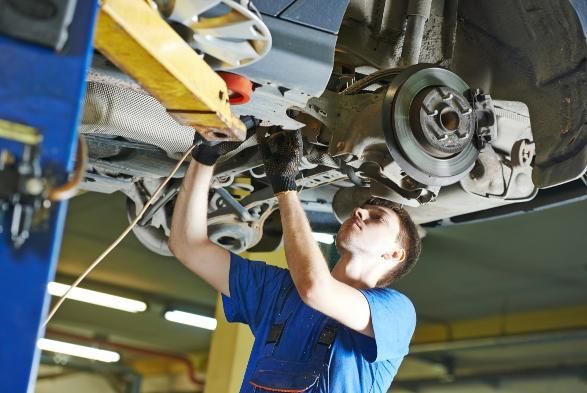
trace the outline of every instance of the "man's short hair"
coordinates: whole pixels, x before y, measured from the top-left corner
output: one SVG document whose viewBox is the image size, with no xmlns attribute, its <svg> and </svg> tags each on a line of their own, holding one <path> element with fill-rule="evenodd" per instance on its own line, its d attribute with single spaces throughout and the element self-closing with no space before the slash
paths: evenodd
<svg viewBox="0 0 587 393">
<path fill-rule="evenodd" d="M 386 287 L 395 281 L 398 280 L 410 272 L 415 265 L 421 252 L 421 240 L 416 226 L 406 210 L 400 205 L 382 198 L 372 197 L 363 204 L 363 206 L 379 206 L 387 208 L 391 210 L 398 216 L 400 224 L 400 229 L 396 241 L 406 252 L 405 260 L 387 274 L 381 278 L 377 284 L 378 287 Z"/>
</svg>

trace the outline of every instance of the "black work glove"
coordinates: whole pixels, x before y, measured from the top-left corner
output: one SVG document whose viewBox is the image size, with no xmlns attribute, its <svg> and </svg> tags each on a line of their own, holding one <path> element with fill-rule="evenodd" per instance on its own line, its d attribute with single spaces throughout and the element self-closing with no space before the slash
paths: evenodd
<svg viewBox="0 0 587 393">
<path fill-rule="evenodd" d="M 219 143 L 213 144 L 205 140 L 204 140 L 192 150 L 192 155 L 193 159 L 202 164 L 209 166 L 213 166 L 219 158 L 221 154 L 218 144 Z M 198 138 L 193 142 L 197 142 L 202 139 Z"/>
<path fill-rule="evenodd" d="M 296 186 L 295 179 L 299 172 L 300 161 L 303 153 L 303 146 L 301 132 L 298 130 L 293 131 L 289 130 L 280 130 L 267 137 L 265 135 L 265 130 L 261 129 L 257 134 L 258 140 L 264 160 L 265 172 L 272 186 L 274 194 L 277 194 L 286 191 L 296 190 Z"/>
</svg>

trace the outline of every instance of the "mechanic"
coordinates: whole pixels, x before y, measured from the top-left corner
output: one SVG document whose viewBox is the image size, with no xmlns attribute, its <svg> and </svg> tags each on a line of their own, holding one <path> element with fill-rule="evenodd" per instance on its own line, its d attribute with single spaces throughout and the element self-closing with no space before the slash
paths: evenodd
<svg viewBox="0 0 587 393">
<path fill-rule="evenodd" d="M 415 328 L 416 318 L 412 303 L 406 296 L 387 286 L 407 273 L 416 262 L 422 247 L 415 225 L 404 210 L 385 200 L 372 198 L 362 207 L 355 208 L 350 218 L 343 223 L 336 237 L 336 244 L 340 258 L 331 272 L 313 236 L 310 226 L 297 194 L 295 180 L 303 150 L 300 131 L 281 131 L 267 137 L 260 133 L 260 146 L 263 153 L 266 174 L 278 200 L 283 230 L 285 253 L 289 270 L 245 259 L 214 244 L 207 238 L 207 211 L 209 187 L 215 163 L 220 154 L 216 147 L 203 143 L 195 149 L 174 209 L 169 247 L 176 257 L 192 271 L 222 293 L 224 312 L 228 321 L 248 324 L 256 337 L 240 392 L 387 392 L 404 356 L 408 353 L 408 347 Z"/>
</svg>

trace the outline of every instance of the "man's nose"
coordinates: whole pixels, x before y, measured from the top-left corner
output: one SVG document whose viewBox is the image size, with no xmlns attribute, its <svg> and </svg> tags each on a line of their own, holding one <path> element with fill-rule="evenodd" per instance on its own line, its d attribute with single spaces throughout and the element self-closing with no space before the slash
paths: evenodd
<svg viewBox="0 0 587 393">
<path fill-rule="evenodd" d="M 366 217 L 367 212 L 365 209 L 358 207 L 353 210 L 353 217 L 355 217 L 361 220 L 362 222 Z"/>
</svg>

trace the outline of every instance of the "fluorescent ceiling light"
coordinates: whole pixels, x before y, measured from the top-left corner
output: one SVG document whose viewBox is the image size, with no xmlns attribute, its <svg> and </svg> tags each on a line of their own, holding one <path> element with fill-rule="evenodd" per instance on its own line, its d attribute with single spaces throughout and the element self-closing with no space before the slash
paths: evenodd
<svg viewBox="0 0 587 393">
<path fill-rule="evenodd" d="M 165 312 L 164 318 L 170 321 L 184 324 L 201 328 L 211 330 L 215 330 L 217 326 L 217 322 L 216 319 L 200 315 L 176 310 L 174 310 Z"/>
<path fill-rule="evenodd" d="M 84 358 L 94 360 L 111 363 L 116 362 L 120 360 L 120 354 L 116 352 L 104 350 L 59 341 L 43 338 L 41 338 L 37 343 L 38 348 L 42 350 L 65 354 Z"/>
<path fill-rule="evenodd" d="M 313 232 L 314 239 L 319 242 L 326 244 L 333 244 L 334 242 L 334 236 L 331 234 L 325 233 Z"/>
<path fill-rule="evenodd" d="M 68 294 L 67 298 L 93 304 L 120 310 L 135 313 L 145 311 L 148 305 L 144 302 L 95 291 L 81 288 L 75 288 Z M 71 286 L 64 284 L 53 282 L 48 283 L 48 292 L 52 295 L 62 297 Z"/>
</svg>

